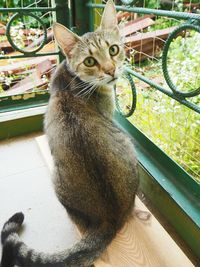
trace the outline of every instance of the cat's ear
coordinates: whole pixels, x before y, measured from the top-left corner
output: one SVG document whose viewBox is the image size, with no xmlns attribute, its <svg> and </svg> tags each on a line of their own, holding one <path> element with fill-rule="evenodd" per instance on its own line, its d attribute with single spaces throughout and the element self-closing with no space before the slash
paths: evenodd
<svg viewBox="0 0 200 267">
<path fill-rule="evenodd" d="M 65 55 L 69 56 L 70 52 L 73 48 L 77 42 L 81 40 L 79 36 L 75 34 L 71 31 L 61 24 L 57 23 L 54 23 L 53 26 L 53 30 L 54 36 L 59 46 Z"/>
<path fill-rule="evenodd" d="M 108 0 L 105 7 L 102 17 L 100 27 L 102 29 L 111 29 L 118 28 L 117 24 L 118 24 L 116 11 L 115 6 L 113 0 Z"/>
</svg>

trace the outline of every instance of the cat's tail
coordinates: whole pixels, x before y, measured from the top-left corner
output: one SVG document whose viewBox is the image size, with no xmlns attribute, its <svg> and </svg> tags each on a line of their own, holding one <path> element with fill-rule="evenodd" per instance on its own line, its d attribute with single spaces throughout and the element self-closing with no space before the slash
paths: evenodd
<svg viewBox="0 0 200 267">
<path fill-rule="evenodd" d="M 111 225 L 112 224 L 107 223 L 103 224 L 95 230 L 91 231 L 84 235 L 82 239 L 70 249 L 54 254 L 49 254 L 37 252 L 31 249 L 19 239 L 17 232 L 22 224 L 24 219 L 23 213 L 16 213 L 5 223 L 1 235 L 1 241 L 3 246 L 3 250 L 1 263 L 0 267 L 13 267 L 16 265 L 22 267 L 87 267 L 91 267 L 94 261 L 99 258 L 99 257 L 109 244 L 115 236 L 116 232 Z"/>
<path fill-rule="evenodd" d="M 15 213 L 4 225 L 1 234 L 1 242 L 3 246 L 2 254 L 2 258 L 1 262 L 0 267 L 13 267 L 14 265 L 14 246 L 10 245 L 17 240 L 18 242 L 18 237 L 17 233 L 21 226 L 24 220 L 24 216 L 23 213 Z"/>
</svg>

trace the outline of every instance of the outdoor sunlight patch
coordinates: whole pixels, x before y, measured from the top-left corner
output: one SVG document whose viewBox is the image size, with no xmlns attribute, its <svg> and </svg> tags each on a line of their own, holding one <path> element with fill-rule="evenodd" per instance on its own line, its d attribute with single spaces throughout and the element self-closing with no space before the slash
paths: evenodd
<svg viewBox="0 0 200 267">
<path fill-rule="evenodd" d="M 199 73 L 200 67 L 200 51 L 199 47 L 200 41 L 200 33 L 193 31 L 187 31 L 184 36 L 179 36 L 171 43 L 168 54 L 168 68 L 169 74 L 172 80 L 172 81 L 179 91 L 184 92 L 190 92 L 200 87 L 200 77 Z"/>
</svg>

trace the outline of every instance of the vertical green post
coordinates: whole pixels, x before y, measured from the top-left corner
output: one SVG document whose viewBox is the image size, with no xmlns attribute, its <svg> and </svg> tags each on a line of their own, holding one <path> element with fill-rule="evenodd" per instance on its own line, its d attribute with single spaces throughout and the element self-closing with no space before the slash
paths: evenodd
<svg viewBox="0 0 200 267">
<path fill-rule="evenodd" d="M 62 24 L 67 27 L 70 28 L 71 24 L 70 26 L 70 14 L 68 0 L 54 0 L 56 8 L 56 20 L 57 22 Z"/>
<path fill-rule="evenodd" d="M 56 8 L 56 18 L 55 18 L 57 22 L 67 27 L 67 28 L 71 28 L 71 17 L 69 7 L 69 0 L 52 0 L 53 3 Z M 60 51 L 59 60 L 60 62 L 65 58 Z"/>
<path fill-rule="evenodd" d="M 86 4 L 90 1 L 86 0 L 74 0 L 74 5 L 75 21 L 75 25 L 77 34 L 81 35 L 89 31 L 92 31 L 93 29 L 93 20 L 92 15 L 93 13 L 91 9 L 86 6 Z"/>
</svg>

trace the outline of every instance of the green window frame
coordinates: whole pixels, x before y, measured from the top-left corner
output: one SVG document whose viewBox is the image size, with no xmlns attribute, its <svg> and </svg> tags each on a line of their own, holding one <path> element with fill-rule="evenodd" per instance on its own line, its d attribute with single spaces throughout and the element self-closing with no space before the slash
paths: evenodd
<svg viewBox="0 0 200 267">
<path fill-rule="evenodd" d="M 200 184 L 196 181 L 175 162 L 169 157 L 146 136 L 125 118 L 131 115 L 135 108 L 135 103 L 132 103 L 132 109 L 128 114 L 124 114 L 119 110 L 116 114 L 116 120 L 120 126 L 126 129 L 135 140 L 137 153 L 139 162 L 139 169 L 141 177 L 141 183 L 140 187 L 147 197 L 159 211 L 175 229 L 178 234 L 189 247 L 198 260 L 200 257 L 200 188 Z M 28 93 L 15 96 L 0 98 L 0 139 L 2 139 L 35 131 L 42 130 L 42 125 L 44 110 L 37 111 L 37 107 L 41 108 L 46 106 L 49 98 L 49 94 L 46 90 L 41 92 Z M 122 6 L 116 6 L 117 10 L 126 11 L 142 14 L 151 14 L 176 18 L 187 21 L 171 33 L 165 45 L 162 64 L 163 74 L 171 90 L 171 93 L 164 88 L 132 70 L 127 68 L 127 77 L 131 85 L 133 96 L 136 95 L 135 87 L 132 77 L 136 77 L 184 105 L 200 114 L 200 108 L 192 103 L 187 99 L 193 95 L 200 95 L 200 88 L 195 89 L 189 96 L 179 92 L 172 82 L 169 76 L 166 63 L 167 53 L 171 42 L 177 32 L 187 28 L 192 28 L 200 33 L 200 15 L 191 13 L 177 12 L 134 7 L 131 1 L 124 1 Z M 106 6 L 98 3 L 101 1 L 76 0 L 70 1 L 70 7 L 68 1 L 62 0 L 55 0 L 55 6 L 47 9 L 56 14 L 56 20 L 80 34 L 93 29 L 94 20 L 98 20 L 93 11 L 96 7 L 101 10 Z M 0 9 L 0 12 L 37 12 L 45 8 L 23 9 Z M 20 117 L 15 116 L 8 119 L 6 113 L 18 112 L 24 109 L 24 114 Z M 42 56 L 37 52 L 25 56 L 29 57 Z M 61 52 L 54 52 L 58 56 L 62 59 Z M 32 114 L 27 111 L 36 110 Z M 24 57 L 22 55 L 17 57 Z"/>
</svg>

